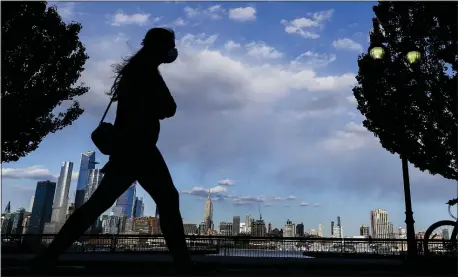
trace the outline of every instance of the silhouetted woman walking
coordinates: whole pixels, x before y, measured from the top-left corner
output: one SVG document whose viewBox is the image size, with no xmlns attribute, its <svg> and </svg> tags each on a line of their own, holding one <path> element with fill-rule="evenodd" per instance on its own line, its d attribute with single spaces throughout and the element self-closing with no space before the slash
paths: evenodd
<svg viewBox="0 0 458 277">
<path fill-rule="evenodd" d="M 117 75 L 111 90 L 109 94 L 118 102 L 116 117 L 113 130 L 113 149 L 108 162 L 103 169 L 104 176 L 100 184 L 89 200 L 72 214 L 45 252 L 37 261 L 55 262 L 61 254 L 77 240 L 103 212 L 110 208 L 119 196 L 128 189 L 131 184 L 136 181 L 149 193 L 156 203 L 160 214 L 160 224 L 165 240 L 174 260 L 180 268 L 188 268 L 192 265 L 185 238 L 181 214 L 179 208 L 179 194 L 174 184 L 166 164 L 160 152 L 156 146 L 160 130 L 160 120 L 174 116 L 177 106 L 158 70 L 160 64 L 175 62 L 178 54 L 175 44 L 175 36 L 172 30 L 160 28 L 154 28 L 148 31 L 142 43 L 142 48 L 133 56 L 117 69 Z"/>
</svg>

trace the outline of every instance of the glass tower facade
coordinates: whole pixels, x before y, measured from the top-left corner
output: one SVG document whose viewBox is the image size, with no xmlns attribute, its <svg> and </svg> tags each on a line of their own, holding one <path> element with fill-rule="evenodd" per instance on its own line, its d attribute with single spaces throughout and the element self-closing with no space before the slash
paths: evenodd
<svg viewBox="0 0 458 277">
<path fill-rule="evenodd" d="M 77 209 L 84 204 L 85 200 L 85 192 L 88 185 L 89 175 L 91 169 L 95 169 L 96 162 L 95 157 L 95 151 L 89 151 L 81 154 L 81 161 L 78 179 L 77 184 L 75 199 L 75 209 Z"/>
<path fill-rule="evenodd" d="M 56 186 L 56 182 L 46 181 L 41 181 L 37 183 L 32 212 L 29 223 L 28 230 L 28 234 L 41 234 L 43 231 L 44 225 L 46 222 L 50 222 L 52 214 L 52 208 L 53 202 Z"/>
<path fill-rule="evenodd" d="M 136 197 L 136 183 L 133 183 L 118 199 L 114 208 L 113 209 L 113 214 L 117 216 L 123 216 L 123 215 L 129 218 L 133 216 L 134 208 Z"/>
</svg>

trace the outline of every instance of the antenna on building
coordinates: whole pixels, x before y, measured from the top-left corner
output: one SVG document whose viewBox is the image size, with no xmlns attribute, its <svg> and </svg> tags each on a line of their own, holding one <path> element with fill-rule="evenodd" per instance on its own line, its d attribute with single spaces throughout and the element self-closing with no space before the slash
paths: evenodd
<svg viewBox="0 0 458 277">
<path fill-rule="evenodd" d="M 262 216 L 260 207 L 259 200 L 257 201 L 258 207 L 260 218 L 260 220 L 262 220 Z"/>
</svg>

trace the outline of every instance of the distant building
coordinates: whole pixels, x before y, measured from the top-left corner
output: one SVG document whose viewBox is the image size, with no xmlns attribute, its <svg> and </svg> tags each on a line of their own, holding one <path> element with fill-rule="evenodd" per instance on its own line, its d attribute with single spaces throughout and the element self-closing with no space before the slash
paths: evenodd
<svg viewBox="0 0 458 277">
<path fill-rule="evenodd" d="M 184 229 L 185 233 L 185 235 L 194 235 L 198 234 L 198 228 L 196 224 L 183 224 Z"/>
<path fill-rule="evenodd" d="M 233 228 L 233 223 L 229 222 L 221 222 L 219 227 L 220 231 L 220 235 L 223 236 L 232 236 Z"/>
<path fill-rule="evenodd" d="M 323 237 L 323 224 L 320 223 L 319 226 L 318 231 L 318 235 L 319 237 Z"/>
<path fill-rule="evenodd" d="M 113 209 L 113 214 L 117 216 L 125 215 L 128 218 L 132 217 L 133 215 L 134 206 L 136 198 L 136 183 L 133 183 L 118 199 L 114 208 Z"/>
<path fill-rule="evenodd" d="M 375 209 L 370 212 L 372 238 L 379 239 L 383 239 L 390 238 L 390 230 L 387 211 L 383 209 Z"/>
<path fill-rule="evenodd" d="M 133 232 L 135 232 L 139 234 L 152 234 L 153 228 L 152 230 L 153 225 L 153 221 L 152 223 L 154 217 L 144 217 L 140 218 L 135 218 L 134 221 L 134 225 Z"/>
<path fill-rule="evenodd" d="M 265 237 L 267 232 L 266 231 L 266 226 L 264 220 L 260 219 L 258 220 L 253 220 L 250 225 L 251 225 L 251 236 L 256 237 Z"/>
<path fill-rule="evenodd" d="M 304 225 L 305 224 L 301 223 L 296 225 L 295 236 L 298 237 L 303 237 L 304 235 Z"/>
<path fill-rule="evenodd" d="M 208 232 L 209 230 L 213 230 L 214 226 L 213 225 L 213 204 L 211 198 L 210 189 L 208 192 L 208 197 L 205 203 L 204 216 L 205 230 L 206 228 L 205 232 Z"/>
<path fill-rule="evenodd" d="M 288 219 L 285 226 L 284 225 L 283 233 L 283 237 L 295 237 L 296 227 L 294 223 L 292 223 L 292 221 Z"/>
<path fill-rule="evenodd" d="M 85 193 L 88 186 L 89 177 L 89 173 L 91 169 L 95 169 L 95 165 L 97 164 L 96 160 L 96 156 L 94 151 L 89 151 L 81 154 L 81 160 L 79 173 L 75 197 L 75 209 L 77 209 L 83 205 L 85 201 Z"/>
<path fill-rule="evenodd" d="M 240 231 L 240 216 L 233 216 L 233 220 L 232 225 L 233 229 L 232 231 L 232 235 L 235 236 L 239 235 Z"/>
<path fill-rule="evenodd" d="M 370 230 L 368 226 L 364 224 L 360 226 L 360 236 L 369 237 L 370 233 Z"/>
<path fill-rule="evenodd" d="M 335 227 L 334 221 L 331 221 L 331 237 L 334 237 L 334 225 Z"/>
<path fill-rule="evenodd" d="M 28 234 L 42 234 L 46 222 L 50 222 L 52 214 L 52 208 L 56 186 L 56 182 L 46 181 L 39 181 L 37 185 L 35 193 L 33 208 L 30 219 L 28 229 Z"/>
<path fill-rule="evenodd" d="M 134 206 L 133 217 L 138 218 L 140 218 L 144 216 L 144 205 L 143 198 L 140 198 L 136 197 Z"/>
<path fill-rule="evenodd" d="M 44 228 L 43 233 L 48 234 L 54 234 L 58 233 L 60 229 L 66 221 L 66 216 L 68 204 L 68 198 L 72 175 L 73 169 L 73 162 L 63 162 L 61 166 L 61 170 L 59 175 L 53 202 L 52 211 L 51 221 L 45 224 Z"/>
</svg>

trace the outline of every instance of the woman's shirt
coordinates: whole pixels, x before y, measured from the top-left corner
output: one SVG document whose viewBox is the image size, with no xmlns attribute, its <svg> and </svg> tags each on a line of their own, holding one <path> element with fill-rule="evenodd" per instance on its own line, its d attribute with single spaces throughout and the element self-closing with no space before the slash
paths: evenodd
<svg viewBox="0 0 458 277">
<path fill-rule="evenodd" d="M 130 78 L 131 82 L 120 83 L 120 93 L 118 99 L 118 104 L 115 123 L 115 129 L 116 139 L 120 148 L 130 147 L 125 144 L 132 144 L 132 147 L 154 145 L 156 144 L 159 136 L 160 128 L 160 120 L 174 115 L 176 110 L 176 104 L 158 70 L 154 70 L 148 74 L 145 72 L 137 74 L 134 78 Z"/>
</svg>

